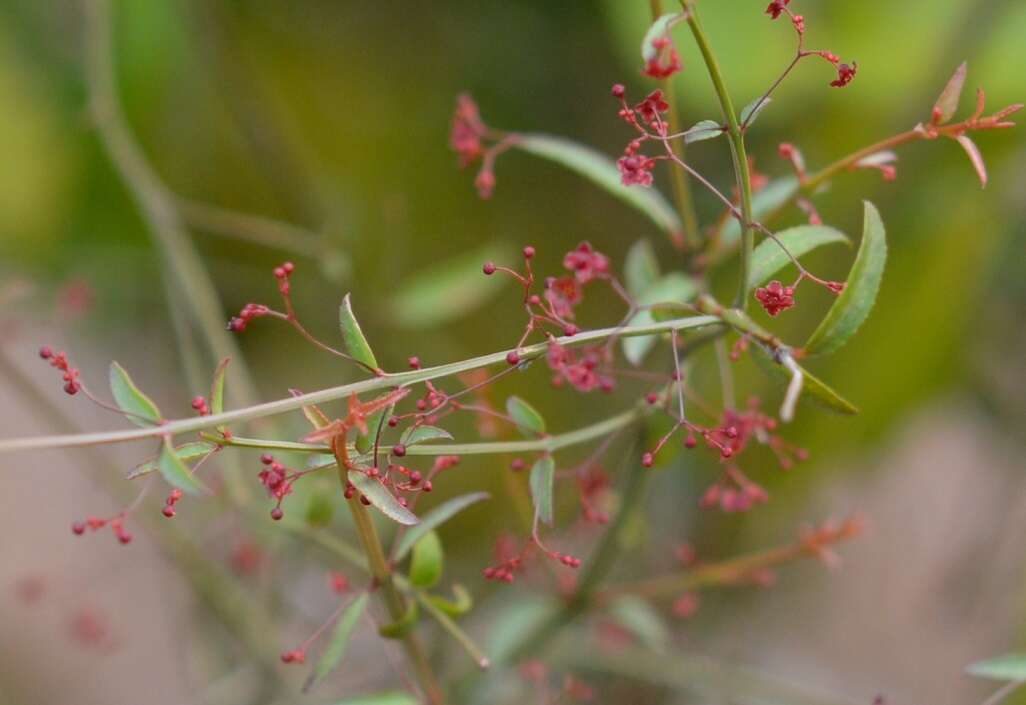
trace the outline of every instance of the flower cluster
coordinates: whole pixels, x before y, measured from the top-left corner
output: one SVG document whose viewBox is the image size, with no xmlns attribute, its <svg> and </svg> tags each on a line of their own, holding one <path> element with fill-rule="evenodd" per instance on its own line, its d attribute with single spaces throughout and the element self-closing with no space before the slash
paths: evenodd
<svg viewBox="0 0 1026 705">
<path fill-rule="evenodd" d="M 666 79 L 683 69 L 679 54 L 668 36 L 653 39 L 652 46 L 655 50 L 654 55 L 647 60 L 642 73 L 647 76 L 657 79 Z"/>
<path fill-rule="evenodd" d="M 127 545 L 133 540 L 133 535 L 125 529 L 124 525 L 125 513 L 123 512 L 109 518 L 102 518 L 91 516 L 82 521 L 77 521 L 73 523 L 71 529 L 74 535 L 82 536 L 87 530 L 94 532 L 102 528 L 109 526 L 120 544 Z"/>
<path fill-rule="evenodd" d="M 48 346 L 43 346 L 39 351 L 39 355 L 43 360 L 47 360 L 51 366 L 62 372 L 62 379 L 64 383 L 63 390 L 70 395 L 75 395 L 82 389 L 82 385 L 79 379 L 80 373 L 79 369 L 71 365 L 65 352 L 61 351 L 56 353 Z"/>
</svg>

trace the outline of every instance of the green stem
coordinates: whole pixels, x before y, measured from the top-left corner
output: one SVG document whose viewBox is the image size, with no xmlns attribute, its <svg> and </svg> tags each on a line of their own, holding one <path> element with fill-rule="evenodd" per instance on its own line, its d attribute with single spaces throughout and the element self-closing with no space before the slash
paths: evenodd
<svg viewBox="0 0 1026 705">
<path fill-rule="evenodd" d="M 742 227 L 741 248 L 739 266 L 739 282 L 734 306 L 743 310 L 748 306 L 748 286 L 754 242 L 751 177 L 744 141 L 744 136 L 729 94 L 726 88 L 718 62 L 710 46 L 692 2 L 684 2 L 684 9 L 687 14 L 687 21 L 701 53 L 720 103 L 722 112 L 727 125 L 727 134 L 731 147 L 732 159 L 741 201 Z"/>
<path fill-rule="evenodd" d="M 293 411 L 308 405 L 327 402 L 371 391 L 411 385 L 429 380 L 453 376 L 472 370 L 498 364 L 506 364 L 507 351 L 501 351 L 458 362 L 399 373 L 383 375 L 348 384 L 212 415 L 171 421 L 159 426 L 108 432 L 35 437 L 0 441 L 0 453 L 40 449 L 117 443 L 205 430 L 225 424 L 236 423 Z M 618 335 L 625 337 L 664 333 L 674 330 L 693 330 L 721 324 L 721 320 L 714 316 L 694 316 L 640 326 L 607 328 L 583 332 L 571 337 L 559 338 L 559 344 L 569 347 L 577 346 Z M 539 343 L 516 350 L 522 360 L 527 361 L 543 356 L 548 351 L 548 343 Z"/>
<path fill-rule="evenodd" d="M 417 591 L 414 596 L 422 606 L 454 640 L 458 642 L 479 668 L 486 669 L 490 667 L 490 660 L 466 633 L 456 624 L 454 620 L 432 603 L 430 599 L 423 592 Z"/>
</svg>

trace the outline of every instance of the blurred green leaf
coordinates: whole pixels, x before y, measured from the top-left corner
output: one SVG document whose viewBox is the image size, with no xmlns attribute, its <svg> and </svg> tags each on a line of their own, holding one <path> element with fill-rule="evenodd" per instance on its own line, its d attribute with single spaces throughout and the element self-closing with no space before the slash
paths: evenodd
<svg viewBox="0 0 1026 705">
<path fill-rule="evenodd" d="M 427 589 L 436 585 L 442 576 L 444 564 L 444 552 L 441 541 L 436 532 L 428 530 L 413 546 L 409 574 L 410 581 L 414 586 Z"/>
<path fill-rule="evenodd" d="M 661 15 L 655 20 L 649 28 L 643 38 L 641 45 L 641 53 L 642 59 L 646 62 L 658 57 L 659 49 L 652 43 L 662 37 L 668 37 L 671 24 L 681 16 L 681 12 L 674 12 Z"/>
<path fill-rule="evenodd" d="M 419 610 L 418 603 L 411 599 L 408 603 L 406 612 L 400 619 L 390 624 L 384 625 L 379 628 L 379 634 L 383 637 L 393 639 L 400 639 L 410 633 L 417 623 L 419 616 Z"/>
<path fill-rule="evenodd" d="M 970 664 L 965 671 L 971 675 L 999 680 L 1015 681 L 1026 680 L 1026 653 L 1012 653 Z"/>
<path fill-rule="evenodd" d="M 191 460 L 202 457 L 216 450 L 217 446 L 213 444 L 205 442 L 190 442 L 175 447 L 175 454 L 184 461 Z M 126 479 L 130 480 L 138 477 L 158 470 L 158 465 L 160 456 L 158 455 L 138 465 L 126 475 Z"/>
<path fill-rule="evenodd" d="M 806 343 L 805 352 L 809 354 L 828 354 L 842 347 L 854 334 L 868 316 L 874 305 L 886 263 L 887 247 L 884 226 L 875 207 L 866 200 L 864 204 L 864 227 L 860 247 L 843 292 L 837 298 L 825 317 Z"/>
<path fill-rule="evenodd" d="M 765 109 L 772 99 L 768 97 L 764 100 L 760 97 L 748 104 L 742 109 L 739 120 L 741 125 L 745 126 L 746 129 L 754 123 L 760 113 Z"/>
<path fill-rule="evenodd" d="M 936 101 L 933 111 L 937 124 L 943 124 L 951 120 L 957 110 L 967 74 L 967 62 L 962 62 L 947 83 Z"/>
<path fill-rule="evenodd" d="M 410 693 L 395 691 L 351 697 L 336 701 L 331 705 L 417 705 L 421 702 Z"/>
<path fill-rule="evenodd" d="M 447 521 L 467 507 L 477 502 L 490 498 L 488 492 L 475 492 L 452 498 L 433 508 L 426 513 L 417 526 L 407 531 L 399 542 L 395 552 L 394 561 L 400 561 L 418 540 L 428 533 Z"/>
<path fill-rule="evenodd" d="M 345 351 L 356 360 L 372 369 L 379 369 L 376 359 L 352 310 L 351 303 L 351 294 L 347 293 L 343 299 L 339 312 L 340 320 L 340 327 Z"/>
<path fill-rule="evenodd" d="M 661 615 L 648 602 L 638 597 L 629 595 L 616 600 L 609 609 L 609 614 L 614 621 L 637 638 L 640 643 L 658 652 L 662 651 L 669 643 L 670 633 Z"/>
<path fill-rule="evenodd" d="M 478 248 L 464 252 L 432 266 L 421 268 L 399 285 L 388 306 L 391 318 L 398 326 L 415 329 L 433 328 L 456 320 L 481 307 L 502 290 L 503 282 L 500 277 L 483 275 L 482 265 L 488 261 L 503 262 L 515 256 L 512 247 L 505 243 L 489 243 Z"/>
<path fill-rule="evenodd" d="M 126 371 L 116 362 L 112 362 L 109 369 L 109 378 L 112 395 L 118 407 L 126 413 L 126 418 L 131 422 L 139 426 L 146 427 L 155 425 L 161 421 L 161 414 L 153 401 L 138 389 Z"/>
<path fill-rule="evenodd" d="M 308 525 L 314 527 L 323 527 L 329 525 L 334 515 L 336 491 L 330 491 L 323 487 L 317 487 L 311 493 L 307 502 L 305 518 Z"/>
<path fill-rule="evenodd" d="M 409 446 L 433 440 L 453 440 L 453 437 L 447 430 L 433 426 L 427 425 L 408 427 L 402 434 L 400 440 L 400 444 Z"/>
<path fill-rule="evenodd" d="M 456 618 L 465 614 L 471 610 L 473 606 L 473 601 L 472 597 L 465 587 L 456 583 L 453 587 L 454 600 L 450 600 L 437 595 L 427 595 L 426 599 L 433 605 L 444 613 L 451 617 Z"/>
<path fill-rule="evenodd" d="M 224 410 L 224 392 L 225 376 L 228 364 L 230 363 L 230 358 L 224 358 L 218 365 L 214 373 L 211 390 L 211 399 L 210 408 L 212 414 L 221 414 Z"/>
<path fill-rule="evenodd" d="M 331 639 L 302 688 L 303 692 L 308 692 L 313 688 L 337 667 L 344 657 L 356 626 L 366 609 L 369 601 L 369 593 L 363 592 L 347 606 L 339 618 L 332 633 Z"/>
<path fill-rule="evenodd" d="M 396 497 L 385 487 L 381 483 L 378 479 L 369 477 L 365 473 L 357 471 L 351 471 L 347 474 L 349 480 L 372 504 L 388 517 L 401 524 L 408 525 L 414 525 L 419 522 L 418 518 L 408 509 L 400 504 Z"/>
<path fill-rule="evenodd" d="M 776 232 L 776 240 L 766 237 L 755 249 L 752 257 L 749 284 L 750 289 L 761 286 L 782 269 L 791 263 L 791 259 L 781 246 L 787 249 L 795 258 L 799 258 L 805 254 L 821 246 L 834 243 L 845 243 L 850 245 L 850 241 L 845 234 L 831 227 L 822 225 L 802 225 Z"/>
<path fill-rule="evenodd" d="M 706 119 L 700 121 L 685 131 L 684 136 L 685 144 L 689 144 L 715 138 L 725 133 L 724 127 L 718 121 Z"/>
<path fill-rule="evenodd" d="M 681 221 L 671 204 L 655 189 L 636 186 L 626 186 L 622 184 L 619 172 L 614 162 L 602 153 L 564 138 L 537 134 L 523 134 L 515 146 L 537 156 L 556 162 L 589 179 L 599 186 L 641 211 L 663 230 L 674 236 L 682 230 Z"/>
<path fill-rule="evenodd" d="M 553 520 L 553 499 L 555 466 L 554 459 L 549 455 L 544 455 L 535 462 L 530 474 L 530 490 L 536 517 L 544 523 L 551 525 Z"/>
<path fill-rule="evenodd" d="M 624 266 L 624 282 L 628 292 L 634 297 L 638 297 L 653 284 L 660 274 L 660 267 L 653 247 L 647 239 L 640 239 L 631 246 L 626 254 Z"/>
<path fill-rule="evenodd" d="M 641 306 L 649 306 L 665 303 L 686 303 L 695 297 L 698 292 L 697 284 L 691 278 L 679 272 L 671 272 L 652 283 L 643 293 L 636 297 L 636 303 Z M 658 340 L 658 335 L 624 337 L 621 343 L 626 359 L 634 366 L 641 364 L 648 353 Z M 627 327 L 648 325 L 655 322 L 655 316 L 651 310 L 643 310 L 636 313 L 627 323 Z"/>
<path fill-rule="evenodd" d="M 205 486 L 197 480 L 190 469 L 177 454 L 173 446 L 169 442 L 164 442 L 158 461 L 158 469 L 163 477 L 170 485 L 190 494 L 197 494 L 206 490 Z"/>
<path fill-rule="evenodd" d="M 530 437 L 544 434 L 546 430 L 545 420 L 535 408 L 522 399 L 516 396 L 510 396 L 506 402 L 507 413 L 513 420 L 524 435 Z"/>
</svg>

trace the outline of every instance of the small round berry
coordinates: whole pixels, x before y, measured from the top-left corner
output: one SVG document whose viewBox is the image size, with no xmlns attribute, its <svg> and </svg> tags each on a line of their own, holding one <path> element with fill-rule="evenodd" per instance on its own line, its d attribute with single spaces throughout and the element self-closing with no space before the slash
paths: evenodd
<svg viewBox="0 0 1026 705">
<path fill-rule="evenodd" d="M 411 472 L 409 476 L 409 480 L 412 485 L 417 485 L 422 481 L 423 477 L 420 472 L 415 470 Z"/>
<path fill-rule="evenodd" d="M 510 467 L 512 471 L 517 472 L 524 470 L 526 466 L 526 462 L 521 458 L 516 458 L 511 461 Z"/>
<path fill-rule="evenodd" d="M 48 359 L 52 358 L 53 354 L 51 347 L 47 346 L 42 346 L 38 352 L 40 358 L 44 359 Z"/>
<path fill-rule="evenodd" d="M 284 268 L 279 266 L 274 269 L 273 272 L 274 276 L 279 279 L 284 279 L 287 275 L 287 274 Z"/>
<path fill-rule="evenodd" d="M 191 407 L 195 410 L 199 410 L 203 409 L 206 405 L 206 399 L 202 396 L 197 396 L 192 399 L 191 403 Z"/>
<path fill-rule="evenodd" d="M 280 658 L 283 663 L 292 663 L 294 660 L 294 655 L 292 651 L 286 651 L 281 654 Z"/>
<path fill-rule="evenodd" d="M 290 274 L 295 270 L 295 265 L 291 261 L 287 261 L 280 266 L 285 272 L 286 274 Z"/>
<path fill-rule="evenodd" d="M 283 510 L 279 507 L 275 507 L 275 508 L 271 510 L 270 514 L 271 518 L 275 521 L 279 521 L 283 518 L 284 514 Z"/>
<path fill-rule="evenodd" d="M 246 322 L 241 318 L 235 317 L 230 320 L 227 328 L 231 332 L 236 332 L 236 333 L 244 331 L 246 326 Z"/>
<path fill-rule="evenodd" d="M 624 85 L 620 84 L 613 84 L 611 91 L 612 95 L 616 98 L 620 98 L 624 97 L 625 93 L 625 89 Z"/>
<path fill-rule="evenodd" d="M 360 498 L 360 502 L 365 506 L 370 506 L 371 504 L 370 500 L 365 496 L 361 494 Z"/>
<path fill-rule="evenodd" d="M 535 248 L 532 246 L 527 246 L 523 248 L 523 255 L 525 259 L 532 259 L 535 255 Z"/>
<path fill-rule="evenodd" d="M 392 449 L 392 454 L 398 457 L 404 457 L 406 454 L 406 449 L 405 445 L 401 444 L 396 444 Z"/>
<path fill-rule="evenodd" d="M 528 303 L 535 306 L 540 305 L 542 299 L 536 294 L 532 294 L 528 299 Z"/>
<path fill-rule="evenodd" d="M 419 369 L 421 366 L 421 362 L 418 356 L 412 356 L 407 359 L 410 369 Z"/>
<path fill-rule="evenodd" d="M 398 425 L 399 421 L 398 417 L 394 416 L 390 416 L 387 422 L 389 427 L 394 428 Z"/>
<path fill-rule="evenodd" d="M 506 359 L 507 363 L 511 365 L 511 366 L 515 366 L 519 364 L 521 360 L 520 356 L 518 355 L 516 351 L 512 351 L 507 354 Z"/>
<path fill-rule="evenodd" d="M 728 458 L 732 457 L 734 452 L 732 448 L 728 446 L 724 446 L 721 451 L 721 458 Z"/>
<path fill-rule="evenodd" d="M 483 273 L 490 276 L 495 273 L 496 269 L 496 265 L 492 262 L 489 261 L 484 264 L 482 268 Z"/>
<path fill-rule="evenodd" d="M 691 449 L 695 448 L 697 444 L 697 440 L 694 435 L 690 435 L 685 438 L 684 444 L 686 448 Z"/>
<path fill-rule="evenodd" d="M 126 545 L 130 543 L 133 539 L 133 534 L 126 532 L 122 532 L 117 535 L 118 540 L 122 545 Z"/>
<path fill-rule="evenodd" d="M 269 465 L 273 463 L 274 459 L 272 455 L 268 453 L 263 453 L 260 458 L 261 463 L 265 465 Z"/>
<path fill-rule="evenodd" d="M 71 529 L 74 535 L 81 535 L 85 533 L 86 527 L 86 523 L 82 521 L 77 521 L 72 524 Z"/>
<path fill-rule="evenodd" d="M 367 470 L 367 476 L 373 478 L 378 477 L 380 474 L 378 467 L 372 467 Z"/>
<path fill-rule="evenodd" d="M 428 480 L 423 483 L 423 491 L 427 492 L 431 492 L 433 488 L 432 482 Z"/>
<path fill-rule="evenodd" d="M 564 326 L 563 332 L 565 336 L 569 337 L 573 337 L 579 332 L 579 328 L 574 324 L 568 324 Z"/>
<path fill-rule="evenodd" d="M 647 451 L 642 457 L 642 463 L 643 467 L 650 468 L 653 466 L 654 460 L 653 454 Z"/>
<path fill-rule="evenodd" d="M 645 395 L 645 399 L 648 404 L 653 405 L 657 403 L 659 399 L 659 395 L 655 392 L 651 392 Z"/>
<path fill-rule="evenodd" d="M 174 507 L 170 505 L 166 505 L 162 510 L 163 515 L 168 518 L 173 518 L 176 514 Z"/>
<path fill-rule="evenodd" d="M 67 394 L 71 395 L 75 395 L 79 390 L 79 385 L 73 381 L 69 381 L 64 386 L 64 390 Z"/>
</svg>

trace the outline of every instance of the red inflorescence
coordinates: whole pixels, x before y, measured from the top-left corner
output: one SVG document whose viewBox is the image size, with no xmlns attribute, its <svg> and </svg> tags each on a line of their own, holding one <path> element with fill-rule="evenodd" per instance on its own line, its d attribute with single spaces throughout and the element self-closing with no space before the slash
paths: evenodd
<svg viewBox="0 0 1026 705">
<path fill-rule="evenodd" d="M 679 54 L 668 37 L 661 37 L 652 42 L 653 47 L 657 50 L 655 55 L 647 61 L 642 73 L 650 77 L 658 79 L 666 79 L 681 70 L 682 66 Z M 618 97 L 614 89 L 614 96 Z"/>
<path fill-rule="evenodd" d="M 51 366 L 62 372 L 62 379 L 64 382 L 63 390 L 70 395 L 75 395 L 82 389 L 82 385 L 79 380 L 80 370 L 70 365 L 70 363 L 65 352 L 60 352 L 54 353 L 52 349 L 48 346 L 43 346 L 39 351 L 40 358 L 48 361 Z"/>
<path fill-rule="evenodd" d="M 773 20 L 777 19 L 780 15 L 786 11 L 786 6 L 789 4 L 790 0 L 773 0 L 768 6 L 765 12 L 770 15 Z"/>
<path fill-rule="evenodd" d="M 829 86 L 838 88 L 846 86 L 852 81 L 856 74 L 857 70 L 857 63 L 853 61 L 851 65 L 842 63 L 837 66 L 838 78 L 831 82 Z"/>
<path fill-rule="evenodd" d="M 770 316 L 776 316 L 781 312 L 795 305 L 794 291 L 793 287 L 782 285 L 780 281 L 774 280 L 765 287 L 756 288 L 755 297 Z"/>
</svg>

